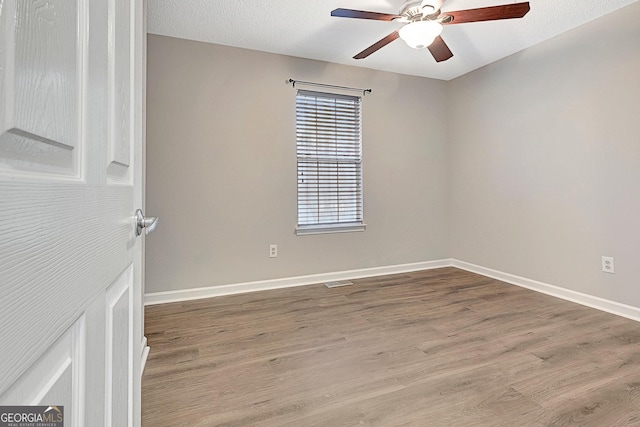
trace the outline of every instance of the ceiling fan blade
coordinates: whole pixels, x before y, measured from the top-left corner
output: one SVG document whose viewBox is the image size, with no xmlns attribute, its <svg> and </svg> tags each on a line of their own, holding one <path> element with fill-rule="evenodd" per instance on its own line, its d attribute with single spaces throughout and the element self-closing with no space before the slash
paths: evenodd
<svg viewBox="0 0 640 427">
<path fill-rule="evenodd" d="M 448 22 L 444 21 L 443 24 L 456 24 L 474 22 L 497 20 L 505 19 L 522 18 L 529 12 L 530 8 L 529 2 L 524 2 L 522 3 L 510 4 L 472 9 L 448 12 L 443 12 L 443 16 L 450 16 L 454 19 Z"/>
<path fill-rule="evenodd" d="M 367 57 L 381 48 L 385 46 L 400 37 L 398 31 L 394 31 L 394 32 L 388 35 L 382 39 L 367 48 L 353 57 L 355 59 L 362 59 Z"/>
<path fill-rule="evenodd" d="M 437 36 L 432 44 L 428 46 L 428 49 L 433 56 L 436 62 L 442 62 L 447 60 L 454 56 L 453 54 L 447 45 L 441 37 Z"/>
<path fill-rule="evenodd" d="M 332 11 L 331 16 L 350 18 L 366 19 L 386 21 L 391 21 L 398 18 L 402 16 L 389 14 L 374 12 L 356 10 L 348 9 L 343 9 L 339 8 Z"/>
</svg>

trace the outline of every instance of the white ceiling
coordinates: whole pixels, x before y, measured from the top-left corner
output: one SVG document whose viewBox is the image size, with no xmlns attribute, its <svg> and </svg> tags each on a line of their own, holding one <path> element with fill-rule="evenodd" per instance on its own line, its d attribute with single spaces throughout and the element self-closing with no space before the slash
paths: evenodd
<svg viewBox="0 0 640 427">
<path fill-rule="evenodd" d="M 428 51 L 411 49 L 401 40 L 397 40 L 362 60 L 351 59 L 355 54 L 402 26 L 402 23 L 330 17 L 332 9 L 343 8 L 398 14 L 406 3 L 398 0 L 148 0 L 148 29 L 150 33 L 319 60 L 405 74 L 447 80 L 452 79 L 569 30 L 639 0 L 530 0 L 531 11 L 522 19 L 460 24 L 445 26 L 442 36 L 454 54 L 453 59 L 437 64 Z M 504 4 L 517 3 L 524 0 L 445 0 L 441 8 L 443 12 Z"/>
</svg>

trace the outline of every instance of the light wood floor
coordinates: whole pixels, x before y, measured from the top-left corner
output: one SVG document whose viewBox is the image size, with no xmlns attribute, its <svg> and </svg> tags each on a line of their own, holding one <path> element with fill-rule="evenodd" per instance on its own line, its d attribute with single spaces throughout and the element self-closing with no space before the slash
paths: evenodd
<svg viewBox="0 0 640 427">
<path fill-rule="evenodd" d="M 172 426 L 462 426 L 619 426 L 640 425 L 640 323 L 452 268 L 357 280 L 353 286 L 331 289 L 318 285 L 147 307 L 146 331 L 151 351 L 143 378 L 143 427 Z"/>
</svg>

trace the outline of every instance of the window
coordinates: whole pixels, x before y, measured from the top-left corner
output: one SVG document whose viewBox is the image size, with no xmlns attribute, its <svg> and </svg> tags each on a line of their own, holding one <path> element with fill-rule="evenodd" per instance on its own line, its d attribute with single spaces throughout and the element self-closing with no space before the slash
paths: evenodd
<svg viewBox="0 0 640 427">
<path fill-rule="evenodd" d="M 362 231 L 365 227 L 363 220 L 361 118 L 361 97 L 299 90 L 296 97 L 296 117 L 298 196 L 298 225 L 296 231 L 297 235 L 327 232 Z"/>
</svg>

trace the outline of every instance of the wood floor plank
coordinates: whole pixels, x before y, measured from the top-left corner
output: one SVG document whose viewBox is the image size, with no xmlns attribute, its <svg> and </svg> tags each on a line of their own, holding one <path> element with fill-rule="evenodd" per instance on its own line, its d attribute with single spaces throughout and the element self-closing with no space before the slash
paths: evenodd
<svg viewBox="0 0 640 427">
<path fill-rule="evenodd" d="M 353 280 L 352 286 L 329 289 L 318 285 L 268 291 L 146 307 L 145 330 L 151 350 L 143 378 L 143 426 L 501 426 L 617 426 L 640 425 L 640 323 L 450 267 L 424 271 Z"/>
</svg>

